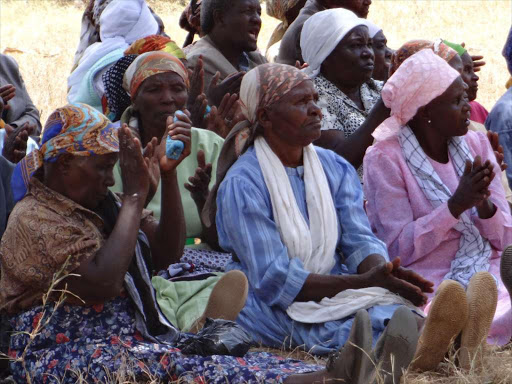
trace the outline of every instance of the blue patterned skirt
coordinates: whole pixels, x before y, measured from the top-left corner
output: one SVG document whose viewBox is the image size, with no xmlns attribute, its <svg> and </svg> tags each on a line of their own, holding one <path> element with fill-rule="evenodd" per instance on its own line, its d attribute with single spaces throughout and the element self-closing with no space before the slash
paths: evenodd
<svg viewBox="0 0 512 384">
<path fill-rule="evenodd" d="M 312 372 L 324 368 L 320 366 L 306 364 L 297 360 L 285 359 L 269 353 L 257 352 L 250 352 L 243 359 L 229 356 L 211 356 L 207 357 L 184 355 L 177 349 L 165 345 L 145 341 L 135 329 L 134 310 L 128 298 L 117 298 L 102 305 L 84 307 L 63 305 L 56 310 L 51 306 L 46 306 L 46 311 L 40 306 L 15 316 L 10 320 L 15 332 L 11 338 L 9 355 L 12 359 L 11 370 L 16 383 L 23 383 L 27 381 L 26 374 L 30 375 L 33 383 L 75 383 L 80 376 L 87 383 L 114 382 L 113 376 L 122 377 L 124 368 L 124 378 L 133 382 L 141 382 L 151 379 L 164 382 L 181 379 L 185 382 L 208 383 L 279 383 L 292 374 Z M 41 322 L 41 332 L 30 342 L 29 334 Z M 25 356 L 21 362 L 24 350 Z"/>
</svg>

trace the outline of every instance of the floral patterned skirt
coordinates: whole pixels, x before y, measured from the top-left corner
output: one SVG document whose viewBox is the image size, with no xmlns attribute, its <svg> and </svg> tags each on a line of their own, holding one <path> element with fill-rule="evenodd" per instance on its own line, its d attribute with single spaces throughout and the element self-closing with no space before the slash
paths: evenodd
<svg viewBox="0 0 512 384">
<path fill-rule="evenodd" d="M 292 374 L 312 372 L 324 368 L 320 366 L 306 364 L 300 361 L 287 359 L 268 353 L 258 352 L 250 352 L 243 359 L 229 356 L 211 356 L 207 357 L 184 355 L 177 349 L 165 345 L 145 341 L 135 329 L 133 308 L 128 298 L 117 298 L 102 305 L 86 307 L 63 305 L 54 311 L 53 306 L 37 307 L 13 317 L 11 322 L 15 332 L 11 338 L 9 355 L 12 359 L 11 370 L 16 383 L 27 382 L 26 374 L 30 375 L 32 383 L 74 383 L 78 381 L 90 383 L 123 382 L 141 382 L 152 380 L 163 382 L 180 379 L 184 382 L 209 383 L 279 383 Z M 41 323 L 40 333 L 30 342 L 29 334 Z"/>
</svg>

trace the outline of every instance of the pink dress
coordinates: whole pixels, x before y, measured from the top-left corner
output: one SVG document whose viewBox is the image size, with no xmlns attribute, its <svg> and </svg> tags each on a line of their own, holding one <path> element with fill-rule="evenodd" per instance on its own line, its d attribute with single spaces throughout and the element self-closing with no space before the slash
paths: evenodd
<svg viewBox="0 0 512 384">
<path fill-rule="evenodd" d="M 476 101 L 472 101 L 470 102 L 471 108 L 471 113 L 470 120 L 475 121 L 479 123 L 484 124 L 486 120 L 489 113 L 486 109 L 486 108 Z"/>
<path fill-rule="evenodd" d="M 367 213 L 374 231 L 378 237 L 386 243 L 391 259 L 400 257 L 403 266 L 413 270 L 435 283 L 435 290 L 450 270 L 450 265 L 459 247 L 460 233 L 453 228 L 459 220 L 453 217 L 445 203 L 434 209 L 418 185 L 406 162 L 397 137 L 377 143 L 369 148 L 364 159 L 364 190 L 367 201 Z M 512 335 L 512 320 L 509 294 L 501 281 L 499 269 L 501 253 L 506 246 L 512 243 L 512 218 L 507 200 L 499 177 L 495 177 L 490 187 L 492 201 L 498 209 L 493 217 L 485 220 L 474 216 L 473 219 L 480 232 L 491 244 L 493 250 L 490 271 L 499 281 L 498 306 L 489 336 L 489 343 L 502 345 L 508 342 Z M 490 159 L 494 163 L 494 170 L 499 169 L 492 149 L 485 134 L 470 131 L 466 136 L 466 140 L 473 156 L 480 155 L 483 160 Z M 430 160 L 437 173 L 452 192 L 458 187 L 458 177 L 451 161 L 446 165 Z"/>
</svg>

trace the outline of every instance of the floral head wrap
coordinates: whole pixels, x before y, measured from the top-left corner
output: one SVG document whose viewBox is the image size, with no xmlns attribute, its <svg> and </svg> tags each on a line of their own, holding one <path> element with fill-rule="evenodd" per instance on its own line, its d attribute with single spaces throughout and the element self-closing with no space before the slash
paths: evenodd
<svg viewBox="0 0 512 384">
<path fill-rule="evenodd" d="M 215 225 L 216 205 L 216 198 L 218 189 L 229 169 L 235 162 L 253 143 L 256 135 L 257 121 L 257 111 L 261 108 L 269 107 L 278 102 L 293 89 L 304 82 L 312 80 L 305 73 L 292 66 L 282 64 L 270 63 L 258 66 L 247 73 L 242 80 L 240 92 L 240 103 L 246 119 L 235 126 L 226 138 L 218 160 L 216 182 L 208 198 L 202 213 L 203 222 L 209 227 Z"/>
<path fill-rule="evenodd" d="M 72 103 L 56 110 L 49 116 L 43 131 L 41 148 L 31 152 L 17 164 L 12 177 L 11 184 L 15 201 L 19 201 L 25 196 L 31 177 L 46 162 L 55 162 L 63 154 L 70 154 L 74 156 L 84 156 L 101 155 L 119 152 L 119 143 L 116 129 L 104 115 L 87 105 L 79 103 Z"/>
<path fill-rule="evenodd" d="M 168 37 L 160 35 L 151 35 L 138 40 L 131 44 L 131 45 L 124 53 L 124 55 L 131 55 L 133 54 L 138 55 L 149 52 L 156 51 L 160 51 L 169 53 L 173 55 L 179 59 L 185 59 L 185 55 L 183 51 L 179 48 L 175 42 Z"/>
<path fill-rule="evenodd" d="M 144 80 L 152 76 L 162 73 L 173 72 L 178 74 L 184 81 L 188 89 L 189 83 L 188 71 L 180 60 L 175 56 L 170 53 L 159 51 L 144 53 L 138 56 L 133 63 L 129 66 L 124 75 L 123 83 L 123 87 L 130 95 L 133 99 L 136 94 L 138 89 Z"/>
<path fill-rule="evenodd" d="M 460 75 L 456 70 L 449 66 L 447 62 L 435 54 L 429 49 L 424 49 L 405 60 L 384 86 L 381 95 L 385 105 L 391 109 L 391 117 L 385 120 L 373 133 L 374 138 L 379 141 L 392 137 L 416 115 L 418 109 L 426 105 L 439 96 L 443 94 Z"/>
<path fill-rule="evenodd" d="M 404 61 L 413 55 L 425 49 L 430 49 L 437 55 L 448 62 L 454 57 L 458 55 L 456 51 L 445 44 L 440 39 L 435 42 L 424 40 L 413 40 L 406 43 L 396 51 L 393 53 L 390 68 L 390 76 L 392 76 Z"/>
<path fill-rule="evenodd" d="M 266 11 L 268 15 L 281 21 L 281 23 L 277 26 L 272 34 L 268 44 L 267 49 L 281 40 L 289 26 L 288 22 L 286 18 L 286 13 L 291 9 L 296 6 L 299 0 L 266 0 Z"/>
</svg>

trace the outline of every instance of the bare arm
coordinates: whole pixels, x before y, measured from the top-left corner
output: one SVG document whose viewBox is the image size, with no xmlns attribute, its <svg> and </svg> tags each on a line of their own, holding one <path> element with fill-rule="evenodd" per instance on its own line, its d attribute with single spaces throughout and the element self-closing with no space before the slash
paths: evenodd
<svg viewBox="0 0 512 384">
<path fill-rule="evenodd" d="M 120 146 L 120 163 L 123 182 L 124 199 L 113 231 L 103 245 L 89 262 L 83 264 L 74 272 L 81 277 L 72 277 L 64 281 L 70 291 L 86 301 L 103 301 L 117 296 L 121 291 L 126 273 L 132 260 L 135 250 L 142 212 L 149 188 L 149 180 L 146 161 L 142 158 L 142 150 L 138 139 L 134 139 L 128 127 L 124 127 L 119 130 Z"/>
<path fill-rule="evenodd" d="M 176 171 L 177 166 L 190 154 L 191 148 L 191 121 L 189 115 L 177 115 L 178 121 L 174 122 L 172 117 L 168 118 L 166 133 L 164 135 L 155 153 L 155 159 L 158 161 L 160 169 L 162 190 L 161 207 L 161 215 L 159 224 L 153 223 L 144 226 L 142 229 L 148 238 L 151 248 L 153 261 L 157 270 L 166 269 L 170 264 L 178 262 L 183 253 L 186 237 L 186 230 L 184 214 L 177 178 Z M 179 140 L 186 144 L 181 156 L 178 160 L 172 160 L 167 157 L 165 152 L 166 146 L 166 140 L 168 136 L 175 140 Z"/>
<path fill-rule="evenodd" d="M 343 157 L 355 167 L 356 169 L 361 166 L 367 148 L 372 145 L 374 140 L 372 134 L 375 130 L 385 119 L 389 117 L 390 111 L 384 104 L 381 98 L 373 108 L 365 121 L 350 137 L 346 138 L 344 132 L 336 130 L 326 130 L 322 131 L 321 136 L 315 143 L 315 145 L 332 150 L 339 155 Z"/>
</svg>

